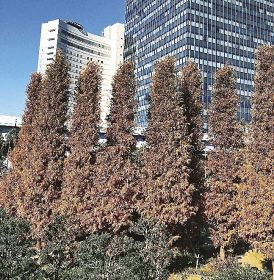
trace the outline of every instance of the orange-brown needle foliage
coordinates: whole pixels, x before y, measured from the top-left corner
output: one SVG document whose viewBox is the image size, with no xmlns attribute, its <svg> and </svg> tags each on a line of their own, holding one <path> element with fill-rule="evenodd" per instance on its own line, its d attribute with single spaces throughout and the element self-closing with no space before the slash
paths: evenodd
<svg viewBox="0 0 274 280">
<path fill-rule="evenodd" d="M 185 107 L 185 112 L 187 123 L 188 134 L 190 135 L 191 139 L 191 144 L 194 155 L 202 151 L 202 110 L 203 108 L 201 100 L 202 94 L 202 77 L 200 72 L 196 63 L 190 60 L 186 64 L 181 71 L 180 83 L 180 91 L 182 106 Z"/>
<path fill-rule="evenodd" d="M 222 249 L 222 255 L 224 252 L 224 248 L 231 246 L 235 238 L 237 222 L 237 206 L 236 202 L 237 190 L 240 176 L 239 169 L 241 166 L 241 150 L 243 145 L 242 134 L 242 129 L 240 124 L 237 119 L 237 113 L 239 102 L 239 98 L 236 88 L 236 80 L 234 70 L 227 65 L 216 72 L 213 94 L 213 98 L 209 114 L 209 135 L 215 150 L 208 153 L 207 170 L 207 191 L 205 197 L 206 216 L 211 227 L 212 240 L 214 245 Z"/>
<path fill-rule="evenodd" d="M 20 186 L 15 193 L 15 198 L 18 208 L 17 214 L 25 218 L 30 221 L 33 227 L 33 232 L 39 240 L 42 238 L 43 230 L 46 224 L 51 220 L 53 209 L 53 205 L 60 196 L 63 178 L 63 166 L 66 149 L 66 127 L 68 103 L 68 88 L 69 82 L 68 71 L 68 67 L 62 52 L 58 50 L 55 61 L 48 66 L 42 84 L 38 105 L 35 109 L 35 116 L 32 127 L 32 147 L 28 157 L 29 164 L 27 169 L 20 174 Z"/>
<path fill-rule="evenodd" d="M 81 73 L 79 78 L 77 90 L 75 94 L 75 104 L 71 123 L 70 134 L 68 142 L 70 153 L 67 159 L 65 160 L 64 183 L 62 198 L 58 206 L 60 213 L 68 217 L 71 222 L 75 225 L 79 233 L 89 231 L 92 224 L 90 217 L 92 210 L 91 206 L 93 198 L 90 195 L 90 190 L 93 186 L 94 169 L 94 165 L 96 158 L 96 149 L 98 145 L 99 126 L 100 116 L 100 107 L 99 103 L 101 86 L 101 70 L 99 66 L 93 62 L 88 64 Z"/>
<path fill-rule="evenodd" d="M 9 156 L 9 160 L 11 161 L 12 167 L 10 171 L 2 180 L 0 184 L 0 189 L 1 193 L 0 197 L 1 201 L 0 204 L 5 207 L 7 211 L 14 213 L 18 210 L 17 209 L 16 200 L 14 199 L 14 195 L 22 185 L 20 179 L 22 174 L 26 173 L 30 166 L 32 145 L 35 140 L 35 135 L 32 134 L 35 130 L 35 126 L 36 124 L 35 119 L 37 116 L 38 100 L 41 89 L 42 80 L 42 76 L 38 73 L 31 74 L 31 80 L 27 88 L 27 93 L 26 108 L 23 117 L 23 122 L 22 127 L 19 133 L 19 136 L 17 144 L 14 149 Z"/>
<path fill-rule="evenodd" d="M 169 57 L 157 63 L 154 70 L 151 98 L 151 103 L 149 111 L 149 124 L 146 133 L 146 137 L 147 145 L 144 150 L 142 156 L 142 169 L 141 192 L 140 199 L 138 203 L 139 208 L 143 216 L 156 219 L 160 222 L 175 228 L 175 227 L 185 225 L 196 213 L 197 209 L 193 201 L 195 190 L 194 186 L 189 182 L 190 168 L 190 141 L 188 134 L 187 121 L 180 100 L 180 95 L 177 90 L 177 81 L 175 64 L 175 60 Z"/>
<path fill-rule="evenodd" d="M 202 126 L 203 122 L 202 117 L 202 77 L 197 65 L 193 60 L 189 60 L 180 72 L 180 84 L 179 91 L 181 103 L 186 118 L 187 126 L 187 132 L 190 143 L 190 164 L 189 162 L 190 171 L 189 182 L 198 190 L 195 194 L 194 201 L 200 209 L 199 213 L 188 227 L 189 237 L 190 235 L 192 239 L 201 233 L 200 229 L 203 225 L 202 220 L 204 220 L 202 214 L 201 199 L 200 195 L 203 189 L 204 183 L 204 163 L 202 155 L 203 150 L 202 139 Z"/>
<path fill-rule="evenodd" d="M 114 78 L 112 86 L 112 101 L 110 113 L 110 122 L 106 132 L 107 144 L 97 155 L 95 186 L 92 197 L 94 205 L 93 217 L 94 223 L 94 230 L 102 229 L 116 232 L 124 229 L 129 226 L 133 209 L 133 202 L 132 202 L 136 180 L 136 173 L 133 161 L 133 156 L 136 146 L 136 141 L 133 136 L 135 101 L 135 94 L 136 86 L 134 72 L 134 65 L 129 62 L 125 62 L 118 70 Z"/>
<path fill-rule="evenodd" d="M 274 224 L 273 210 L 274 202 L 274 173 L 273 169 L 274 155 L 274 46 L 262 46 L 257 50 L 256 59 L 255 91 L 252 97 L 252 120 L 250 125 L 245 154 L 244 178 L 239 193 L 239 204 L 241 204 L 240 235 L 255 248 L 266 254 L 268 258 L 273 260 L 274 256 L 274 238 L 273 234 Z"/>
</svg>

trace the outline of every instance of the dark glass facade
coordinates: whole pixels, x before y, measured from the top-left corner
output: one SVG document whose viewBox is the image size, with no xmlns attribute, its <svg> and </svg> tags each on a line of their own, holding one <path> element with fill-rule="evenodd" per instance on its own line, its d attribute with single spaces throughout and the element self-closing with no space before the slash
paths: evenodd
<svg viewBox="0 0 274 280">
<path fill-rule="evenodd" d="M 241 105 L 239 111 L 239 117 L 248 121 L 250 117 L 250 98 L 253 88 L 254 62 L 254 51 L 257 46 L 263 44 L 274 44 L 274 0 L 126 0 L 126 15 L 125 50 L 124 54 L 125 60 L 134 60 L 136 64 L 136 73 L 138 85 L 138 91 L 137 96 L 138 100 L 137 125 L 143 127 L 147 126 L 147 111 L 149 103 L 150 84 L 154 63 L 160 58 L 171 55 L 176 57 L 178 68 L 182 67 L 189 58 L 193 58 L 202 72 L 204 81 L 203 86 L 203 100 L 206 111 L 211 101 L 213 79 L 216 69 L 222 67 L 227 62 L 234 66 L 237 73 L 238 90 L 241 97 Z"/>
</svg>

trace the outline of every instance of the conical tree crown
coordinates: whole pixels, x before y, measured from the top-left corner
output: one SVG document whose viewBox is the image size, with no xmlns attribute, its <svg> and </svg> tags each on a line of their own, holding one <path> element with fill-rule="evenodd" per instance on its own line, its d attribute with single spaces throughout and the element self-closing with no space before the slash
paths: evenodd
<svg viewBox="0 0 274 280">
<path fill-rule="evenodd" d="M 33 137 L 36 136 L 32 134 L 34 130 L 33 125 L 37 125 L 35 123 L 37 116 L 37 111 L 39 99 L 42 83 L 42 77 L 40 73 L 33 73 L 31 76 L 31 80 L 28 86 L 27 91 L 27 97 L 25 111 L 22 120 L 23 121 L 22 126 L 20 130 L 18 139 L 17 144 L 10 156 L 10 159 L 12 163 L 13 169 L 18 169 L 17 172 L 25 168 L 25 164 L 29 161 L 29 151 L 30 153 L 32 148 L 33 142 Z"/>
<path fill-rule="evenodd" d="M 132 136 L 132 132 L 134 128 L 134 124 L 135 102 L 135 97 L 136 85 L 134 73 L 134 66 L 131 62 L 127 62 L 119 68 L 117 73 L 114 78 L 112 85 L 112 94 L 113 96 L 110 113 L 110 122 L 109 126 L 107 130 L 107 141 L 109 145 L 115 144 L 115 145 L 119 144 L 123 146 L 128 147 L 127 149 L 134 149 L 136 144 L 134 139 Z"/>
<path fill-rule="evenodd" d="M 90 211 L 94 211 L 90 207 L 91 202 L 90 191 L 93 186 L 94 172 L 94 165 L 96 158 L 96 149 L 98 145 L 98 141 L 100 116 L 100 102 L 101 80 L 102 80 L 100 67 L 95 63 L 91 61 L 81 73 L 79 79 L 77 89 L 75 95 L 75 104 L 71 122 L 71 128 L 68 143 L 70 151 L 68 157 L 65 161 L 64 182 L 64 186 L 62 194 L 62 198 L 58 208 L 62 215 L 69 216 L 69 220 L 73 222 L 74 226 L 78 227 L 78 232 L 88 231 L 93 222 L 89 219 Z"/>
<path fill-rule="evenodd" d="M 236 82 L 236 77 L 233 68 L 228 65 L 218 70 L 215 76 L 215 80 L 213 88 L 213 97 L 212 102 L 209 113 L 209 127 L 210 125 L 209 133 L 213 146 L 217 148 L 222 148 L 227 149 L 241 147 L 243 143 L 242 143 L 241 139 L 242 135 L 242 131 L 241 126 L 237 118 L 237 111 L 239 104 L 239 97 L 237 93 Z"/>
<path fill-rule="evenodd" d="M 240 219 L 240 235 L 256 249 L 265 254 L 268 258 L 273 260 L 274 256 L 273 249 L 273 235 L 274 221 L 273 212 L 274 198 L 273 194 L 274 184 L 273 162 L 274 154 L 274 131 L 273 127 L 274 119 L 274 97 L 273 93 L 274 85 L 274 46 L 261 46 L 256 53 L 256 62 L 255 91 L 252 96 L 252 120 L 249 129 L 249 133 L 247 137 L 247 145 L 245 151 L 245 164 L 243 168 L 243 181 L 240 188 L 238 200 L 241 206 Z"/>
<path fill-rule="evenodd" d="M 252 97 L 252 119 L 250 129 L 250 134 L 252 138 L 250 142 L 250 150 L 253 151 L 253 156 L 251 160 L 258 169 L 270 173 L 273 166 L 274 151 L 273 146 L 274 132 L 273 127 L 274 119 L 273 108 L 274 98 L 273 92 L 274 86 L 274 46 L 263 46 L 256 51 L 256 73 L 254 83 L 255 81 L 255 91 Z"/>
<path fill-rule="evenodd" d="M 68 66 L 61 51 L 58 50 L 55 61 L 48 66 L 42 84 L 42 88 L 39 97 L 38 105 L 36 108 L 36 114 L 35 121 L 33 121 L 32 132 L 33 137 L 32 142 L 32 148 L 30 154 L 31 158 L 27 169 L 21 177 L 20 187 L 16 195 L 18 204 L 18 214 L 28 219 L 32 223 L 34 235 L 40 240 L 43 236 L 43 230 L 46 224 L 50 221 L 56 201 L 60 196 L 63 178 L 63 166 L 66 149 L 66 127 L 68 103 L 68 89 L 69 83 Z"/>
<path fill-rule="evenodd" d="M 22 189 L 24 180 L 30 172 L 31 162 L 33 157 L 32 152 L 34 142 L 36 142 L 35 127 L 37 123 L 36 119 L 38 115 L 37 109 L 39 108 L 38 102 L 42 84 L 42 78 L 41 74 L 37 73 L 33 73 L 29 84 L 27 88 L 27 93 L 26 108 L 23 117 L 23 123 L 19 135 L 17 143 L 13 151 L 9 155 L 9 159 L 13 168 L 10 171 L 5 177 L 0 184 L 0 188 L 2 189 L 2 193 L 1 198 L 2 202 L 1 204 L 5 207 L 7 211 L 13 212 L 17 211 L 20 212 L 20 208 L 21 202 L 17 206 L 16 202 L 18 201 L 18 195 L 21 196 Z"/>
<path fill-rule="evenodd" d="M 184 111 L 181 106 L 180 99 L 177 89 L 177 81 L 175 63 L 174 59 L 169 57 L 161 61 L 155 66 L 151 95 L 151 103 L 149 111 L 149 123 L 146 135 L 147 144 L 142 155 L 142 174 L 141 191 L 139 204 L 139 208 L 142 214 L 147 217 L 156 219 L 163 223 L 171 225 L 184 225 L 195 214 L 197 209 L 194 205 L 193 200 L 195 189 L 188 181 L 190 172 L 189 166 L 190 160 L 190 153 L 189 155 L 190 143 L 187 133 L 187 124 Z"/>
<path fill-rule="evenodd" d="M 215 246 L 224 248 L 232 245 L 236 238 L 237 220 L 238 211 L 236 199 L 237 195 L 237 187 L 241 177 L 240 170 L 242 163 L 241 150 L 243 143 L 241 126 L 237 118 L 237 114 L 239 98 L 236 88 L 236 80 L 234 70 L 227 65 L 216 72 L 213 94 L 213 98 L 209 114 L 209 130 L 210 140 L 214 146 L 214 150 L 209 152 L 207 163 L 207 191 L 205 195 L 206 213 L 211 229 L 213 242 Z"/>
<path fill-rule="evenodd" d="M 94 194 L 92 195 L 94 203 L 94 230 L 103 229 L 116 232 L 127 229 L 130 223 L 132 214 L 134 208 L 133 203 L 133 198 L 136 181 L 136 172 L 133 160 L 136 145 L 136 141 L 133 136 L 135 99 L 135 93 L 136 87 L 134 71 L 134 65 L 130 62 L 125 62 L 118 70 L 113 80 L 112 89 L 112 101 L 110 113 L 110 122 L 107 131 L 107 145 L 98 153 L 96 167 L 96 174 Z"/>
<path fill-rule="evenodd" d="M 191 137 L 191 142 L 197 149 L 201 148 L 202 128 L 202 104 L 201 100 L 202 92 L 201 93 L 202 87 L 202 77 L 197 65 L 195 62 L 190 60 L 186 64 L 181 71 L 181 79 L 180 77 L 181 87 L 180 91 L 182 106 L 186 107 L 185 108 L 185 113 L 188 125 L 188 133 Z"/>
</svg>

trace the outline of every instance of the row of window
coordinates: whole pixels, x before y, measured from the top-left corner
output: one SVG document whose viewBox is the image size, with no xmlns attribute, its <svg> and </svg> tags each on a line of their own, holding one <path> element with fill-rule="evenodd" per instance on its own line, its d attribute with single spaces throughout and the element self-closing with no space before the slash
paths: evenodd
<svg viewBox="0 0 274 280">
<path fill-rule="evenodd" d="M 70 46 L 77 49 L 93 54 L 104 57 L 110 57 L 110 54 L 106 54 L 106 53 L 99 52 L 95 50 L 90 49 L 76 44 L 68 41 L 62 38 L 61 39 L 61 43 L 66 44 L 64 45 Z"/>
<path fill-rule="evenodd" d="M 62 28 L 61 33 L 67 37 L 74 39 L 82 43 L 92 46 L 100 48 L 107 50 L 108 50 L 112 49 L 110 47 L 93 41 L 89 40 L 86 39 L 71 33 L 63 29 Z"/>
</svg>

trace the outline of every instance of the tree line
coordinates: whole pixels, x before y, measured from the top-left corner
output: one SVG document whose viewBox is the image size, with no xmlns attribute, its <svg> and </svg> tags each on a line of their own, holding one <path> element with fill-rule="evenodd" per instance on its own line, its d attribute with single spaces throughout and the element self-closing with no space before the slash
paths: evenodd
<svg viewBox="0 0 274 280">
<path fill-rule="evenodd" d="M 146 145 L 140 148 L 136 148 L 136 140 L 133 135 L 136 106 L 136 84 L 133 64 L 127 61 L 119 67 L 112 84 L 112 101 L 105 145 L 99 144 L 100 113 L 101 69 L 96 63 L 90 62 L 80 75 L 75 96 L 75 104 L 70 120 L 68 114 L 69 98 L 68 91 L 69 81 L 68 66 L 62 53 L 58 51 L 55 60 L 47 69 L 43 77 L 37 73 L 33 74 L 27 89 L 27 103 L 17 145 L 8 157 L 13 166 L 0 182 L 0 204 L 11 216 L 27 220 L 31 226 L 29 233 L 35 241 L 35 247 L 49 258 L 54 256 L 46 250 L 58 250 L 59 246 L 67 248 L 65 258 L 73 258 L 68 252 L 75 247 L 84 246 L 82 263 L 88 263 L 86 249 L 100 261 L 100 252 L 96 252 L 90 240 L 94 237 L 108 253 L 101 256 L 110 258 L 115 249 L 127 247 L 127 252 L 139 252 L 138 259 L 145 260 L 136 271 L 148 265 L 153 268 L 152 276 L 135 276 L 139 279 L 166 279 L 166 271 L 171 269 L 168 255 L 176 249 L 192 252 L 201 252 L 206 238 L 220 253 L 221 258 L 225 259 L 227 252 L 236 251 L 241 242 L 264 253 L 269 260 L 273 260 L 273 130 L 274 46 L 263 46 L 256 51 L 256 62 L 255 88 L 252 98 L 252 122 L 246 127 L 236 118 L 239 104 L 235 72 L 228 64 L 216 71 L 213 92 L 213 99 L 208 113 L 209 139 L 214 148 L 205 158 L 202 137 L 203 114 L 202 97 L 202 76 L 196 64 L 190 60 L 178 73 L 175 64 L 175 59 L 170 57 L 163 59 L 155 65 L 151 89 L 148 127 L 145 133 Z M 58 230 L 63 226 L 61 233 L 68 233 L 64 239 L 58 237 Z M 155 240 L 161 249 L 157 254 Z M 101 279 L 117 279 L 102 275 Z M 135 254 L 132 260 L 132 269 L 136 260 Z M 121 251 L 118 256 L 129 256 Z"/>
</svg>

